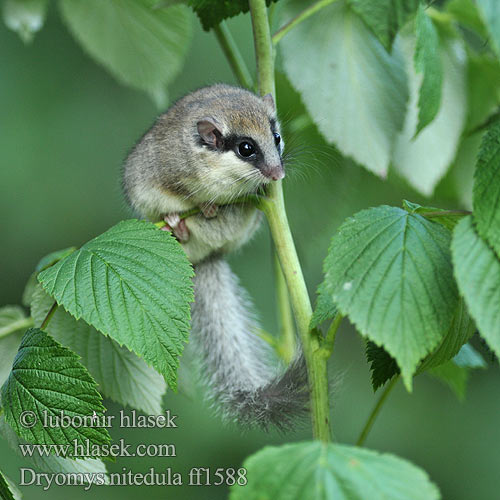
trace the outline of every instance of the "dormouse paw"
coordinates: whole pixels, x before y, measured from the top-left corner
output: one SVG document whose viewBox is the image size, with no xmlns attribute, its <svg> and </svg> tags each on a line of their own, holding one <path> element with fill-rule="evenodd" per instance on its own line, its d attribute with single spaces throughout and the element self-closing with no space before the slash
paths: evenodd
<svg viewBox="0 0 500 500">
<path fill-rule="evenodd" d="M 200 209 L 205 218 L 209 219 L 217 216 L 219 207 L 215 204 L 211 203 L 207 203 L 207 204 L 202 205 L 201 204 Z"/>
<path fill-rule="evenodd" d="M 180 218 L 179 213 L 171 213 L 164 216 L 164 220 L 167 225 L 162 228 L 164 230 L 171 231 L 178 241 L 182 243 L 188 241 L 190 236 L 189 229 L 187 228 L 185 220 Z"/>
</svg>

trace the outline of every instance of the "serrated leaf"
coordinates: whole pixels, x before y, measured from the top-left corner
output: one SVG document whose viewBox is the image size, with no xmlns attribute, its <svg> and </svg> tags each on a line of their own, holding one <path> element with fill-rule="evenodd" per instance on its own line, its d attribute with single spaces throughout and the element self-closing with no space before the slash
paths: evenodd
<svg viewBox="0 0 500 500">
<path fill-rule="evenodd" d="M 349 4 L 352 8 L 364 21 L 370 28 L 387 50 L 390 50 L 394 39 L 399 29 L 415 15 L 421 0 L 348 0 Z"/>
<path fill-rule="evenodd" d="M 20 450 L 20 446 L 28 443 L 18 437 L 8 424 L 6 423 L 4 418 L 0 415 L 0 433 L 12 449 L 16 454 L 32 463 L 38 471 L 48 473 L 68 473 L 91 474 L 99 474 L 104 480 L 105 485 L 109 483 L 106 467 L 103 461 L 99 459 L 63 458 L 53 455 L 44 456 L 35 452 L 31 457 L 23 455 Z"/>
<path fill-rule="evenodd" d="M 165 106 L 167 100 L 165 87 L 176 77 L 182 67 L 191 37 L 191 20 L 187 8 L 181 5 L 163 9 L 154 9 L 156 2 L 151 0 L 60 0 L 60 8 L 63 18 L 73 35 L 88 53 L 108 70 L 122 83 L 147 92 L 155 99 L 159 106 Z"/>
<path fill-rule="evenodd" d="M 438 489 L 429 479 L 424 471 L 407 461 L 388 453 L 384 454 L 358 447 L 316 441 L 290 444 L 277 447 L 266 447 L 250 457 L 245 461 L 244 466 L 247 470 L 248 483 L 244 486 L 234 485 L 231 489 L 230 500 L 300 500 L 304 499 L 325 500 L 333 499 L 338 500 L 368 499 L 373 500 L 434 500 L 440 498 Z"/>
<path fill-rule="evenodd" d="M 461 221 L 454 230 L 452 245 L 452 251 L 455 275 L 459 289 L 465 300 L 469 311 L 477 326 L 480 333 L 497 356 L 500 356 L 500 262 L 496 254 L 478 234 L 473 226 L 472 217 L 469 216 Z"/>
<path fill-rule="evenodd" d="M 86 366 L 90 373 L 97 383 L 101 392 L 108 397 L 124 406 L 128 405 L 142 411 L 147 414 L 160 414 L 162 410 L 162 398 L 166 391 L 166 384 L 162 376 L 133 353 L 110 338 L 103 335 L 82 320 L 78 321 L 61 308 L 58 308 L 45 330 L 56 340 L 81 356 L 81 363 Z M 52 299 L 39 284 L 35 291 L 31 311 L 36 325 L 40 325 L 53 303 Z"/>
<path fill-rule="evenodd" d="M 474 211 L 474 219 L 478 233 L 482 237 L 494 248 L 498 256 L 500 256 L 500 122 L 490 127 L 482 142 L 480 152 L 477 161 L 474 179 L 473 201 Z"/>
<path fill-rule="evenodd" d="M 467 345 L 466 343 L 471 338 L 475 331 L 475 327 L 474 323 L 468 314 L 462 299 L 460 299 L 450 328 L 438 347 L 421 362 L 417 369 L 416 375 L 420 374 L 430 369 L 447 363 L 458 356 Z M 381 347 L 378 346 L 372 342 L 368 342 L 366 350 L 367 361 L 370 365 L 372 386 L 375 391 L 389 380 L 400 372 L 400 371 L 395 359 Z"/>
<path fill-rule="evenodd" d="M 403 200 L 403 208 L 410 213 L 419 214 L 435 222 L 439 223 L 451 231 L 461 219 L 467 216 L 467 212 L 453 211 L 431 207 L 425 207 L 407 200 Z"/>
<path fill-rule="evenodd" d="M 386 176 L 395 137 L 403 124 L 408 94 L 404 63 L 398 46 L 389 54 L 373 36 L 362 20 L 349 9 L 345 1 L 340 0 L 322 9 L 320 14 L 312 16 L 293 28 L 281 42 L 284 69 L 292 84 L 300 93 L 310 115 L 327 141 L 336 145 L 341 152 L 380 176 Z M 295 1 L 284 5 L 285 19 L 289 19 L 303 9 L 303 2 Z"/>
<path fill-rule="evenodd" d="M 20 37 L 24 43 L 28 43 L 32 41 L 36 32 L 42 28 L 45 20 L 48 4 L 48 0 L 3 0 L 2 7 L 2 14 L 4 22 L 8 28 L 16 32 Z"/>
<path fill-rule="evenodd" d="M 5 475 L 0 471 L 0 498 L 3 500 L 21 500 L 21 495 L 20 493 L 11 481 L 9 481 Z"/>
<path fill-rule="evenodd" d="M 371 379 L 373 390 L 375 391 L 396 375 L 400 373 L 400 370 L 395 359 L 382 347 L 377 346 L 374 342 L 368 341 L 366 347 L 366 355 L 367 361 L 370 365 Z"/>
<path fill-rule="evenodd" d="M 451 233 L 443 227 L 420 216 L 395 207 L 382 206 L 360 212 L 343 223 L 338 232 L 333 238 L 325 264 L 326 273 L 325 280 L 327 292 L 331 294 L 341 313 L 348 316 L 362 334 L 385 349 L 395 358 L 401 371 L 406 387 L 411 390 L 412 376 L 420 360 L 437 346 L 448 330 L 457 306 L 458 296 L 453 276 L 449 246 Z"/>
<path fill-rule="evenodd" d="M 249 11 L 249 4 L 248 0 L 186 0 L 186 2 L 198 15 L 202 24 L 203 29 L 207 31 L 214 27 L 226 18 L 233 17 L 241 13 L 245 13 Z M 267 7 L 273 2 L 277 2 L 279 0 L 266 0 Z"/>
<path fill-rule="evenodd" d="M 415 41 L 412 37 L 405 34 L 400 40 L 406 59 L 409 78 L 410 100 L 403 130 L 396 139 L 392 162 L 395 169 L 418 191 L 429 197 L 439 181 L 443 177 L 454 160 L 466 122 L 467 103 L 466 70 L 466 58 L 463 42 L 457 39 L 442 38 L 439 50 L 443 71 L 443 80 L 439 111 L 432 122 L 415 137 L 418 128 L 419 114 L 418 105 L 422 76 L 416 74 L 413 63 L 414 59 Z"/>
<path fill-rule="evenodd" d="M 32 443 L 43 444 L 70 444 L 75 440 L 83 446 L 87 441 L 92 445 L 102 445 L 110 442 L 110 436 L 105 428 L 78 425 L 71 423 L 66 427 L 44 425 L 46 415 L 59 417 L 61 412 L 68 417 L 89 417 L 96 415 L 102 418 L 105 409 L 101 402 L 101 397 L 94 382 L 83 365 L 79 363 L 78 356 L 68 349 L 61 346 L 40 329 L 32 328 L 27 331 L 23 338 L 12 367 L 11 373 L 1 389 L 1 400 L 6 421 L 20 437 Z M 33 412 L 28 421 L 23 419 L 22 414 L 27 411 Z"/>
<path fill-rule="evenodd" d="M 500 3 L 496 0 L 477 0 L 477 2 L 480 12 L 493 41 L 493 45 L 499 56 L 500 54 Z"/>
<path fill-rule="evenodd" d="M 313 313 L 310 324 L 310 329 L 314 329 L 322 323 L 329 320 L 334 318 L 337 313 L 337 308 L 332 300 L 331 295 L 327 293 L 326 288 L 324 282 L 319 285 L 317 292 L 316 306 Z"/>
<path fill-rule="evenodd" d="M 419 134 L 423 128 L 433 121 L 439 111 L 441 100 L 441 93 L 443 81 L 443 69 L 440 54 L 440 41 L 438 33 L 432 21 L 427 15 L 423 6 L 419 6 L 415 24 L 416 33 L 415 62 L 415 69 L 417 74 L 422 74 L 422 82 L 419 90 L 418 107 L 419 110 L 416 134 Z"/>
<path fill-rule="evenodd" d="M 40 274 L 39 279 L 46 291 L 77 319 L 83 318 L 86 322 L 137 354 L 164 376 L 168 384 L 175 390 L 178 364 L 190 329 L 190 304 L 193 300 L 192 281 L 193 271 L 181 246 L 170 234 L 145 221 L 130 220 L 121 222 L 86 244 L 80 249 Z"/>
</svg>

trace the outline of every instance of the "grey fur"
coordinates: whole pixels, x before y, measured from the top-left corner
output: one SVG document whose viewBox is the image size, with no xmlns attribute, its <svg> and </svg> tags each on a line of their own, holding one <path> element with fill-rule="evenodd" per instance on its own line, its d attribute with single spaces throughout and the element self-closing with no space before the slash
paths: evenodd
<svg viewBox="0 0 500 500">
<path fill-rule="evenodd" d="M 298 356 L 281 376 L 270 366 L 271 354 L 269 347 L 258 335 L 259 328 L 251 314 L 252 305 L 246 293 L 239 285 L 238 280 L 224 260 L 214 256 L 195 266 L 195 302 L 192 307 L 192 341 L 202 361 L 203 373 L 207 374 L 212 397 L 224 416 L 246 426 L 259 426 L 266 429 L 272 424 L 280 429 L 288 429 L 297 418 L 306 413 L 308 402 L 307 377 L 303 356 Z"/>
<path fill-rule="evenodd" d="M 209 204 L 223 205 L 246 194 L 254 193 L 274 177 L 269 172 L 284 172 L 281 157 L 283 143 L 276 144 L 274 134 L 279 131 L 274 102 L 269 96 L 261 98 L 243 89 L 220 84 L 198 90 L 184 97 L 163 114 L 137 144 L 124 164 L 123 183 L 128 202 L 142 215 L 155 221 L 172 214 Z M 208 218 L 200 214 L 184 219 L 189 239 L 182 238 L 182 246 L 191 262 L 195 265 L 195 302 L 192 308 L 192 342 L 200 356 L 212 397 L 225 417 L 236 420 L 245 425 L 259 425 L 265 428 L 272 424 L 280 428 L 287 428 L 294 418 L 305 413 L 308 399 L 307 376 L 303 359 L 300 355 L 281 376 L 275 373 L 268 345 L 258 336 L 257 325 L 251 314 L 251 303 L 223 258 L 224 254 L 233 251 L 251 238 L 260 223 L 260 213 L 249 203 L 220 207 L 216 217 Z M 250 138 L 259 149 L 259 164 L 247 162 L 229 148 L 221 148 L 218 142 L 229 144 L 236 137 Z M 212 123 L 221 137 L 220 142 L 210 135 Z"/>
</svg>

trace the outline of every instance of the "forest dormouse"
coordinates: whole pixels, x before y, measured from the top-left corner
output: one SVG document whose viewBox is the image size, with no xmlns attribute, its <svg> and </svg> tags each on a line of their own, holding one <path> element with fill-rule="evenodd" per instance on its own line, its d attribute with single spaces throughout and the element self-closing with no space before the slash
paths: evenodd
<svg viewBox="0 0 500 500">
<path fill-rule="evenodd" d="M 164 114 L 160 115 L 150 130 L 142 137 L 126 159 L 123 175 L 124 189 L 130 204 L 141 215 L 153 221 L 163 220 L 182 245 L 195 270 L 195 302 L 192 306 L 192 331 L 191 338 L 202 364 L 202 373 L 209 385 L 212 398 L 225 417 L 247 425 L 288 427 L 297 415 L 305 411 L 308 399 L 307 376 L 302 356 L 298 355 L 282 374 L 272 359 L 267 343 L 262 340 L 252 313 L 252 305 L 223 256 L 247 242 L 257 228 L 260 220 L 260 214 L 251 203 L 230 203 L 243 196 L 255 193 L 267 184 L 285 177 L 282 156 L 284 146 L 272 96 L 259 97 L 244 89 L 222 84 L 218 84 L 197 90 L 180 99 Z M 181 220 L 178 213 L 197 207 L 202 212 Z"/>
</svg>

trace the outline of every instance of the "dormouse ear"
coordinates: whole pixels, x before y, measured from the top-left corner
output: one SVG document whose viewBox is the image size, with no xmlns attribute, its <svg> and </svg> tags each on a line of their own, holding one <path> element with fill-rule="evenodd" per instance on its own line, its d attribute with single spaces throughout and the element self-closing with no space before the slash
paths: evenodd
<svg viewBox="0 0 500 500">
<path fill-rule="evenodd" d="M 268 93 L 262 97 L 262 99 L 267 106 L 268 106 L 274 113 L 276 109 L 274 99 L 271 93 Z"/>
<path fill-rule="evenodd" d="M 222 143 L 222 134 L 220 125 L 215 119 L 211 118 L 205 118 L 197 122 L 197 129 L 200 136 L 203 142 L 213 147 L 217 148 L 221 147 Z"/>
</svg>

